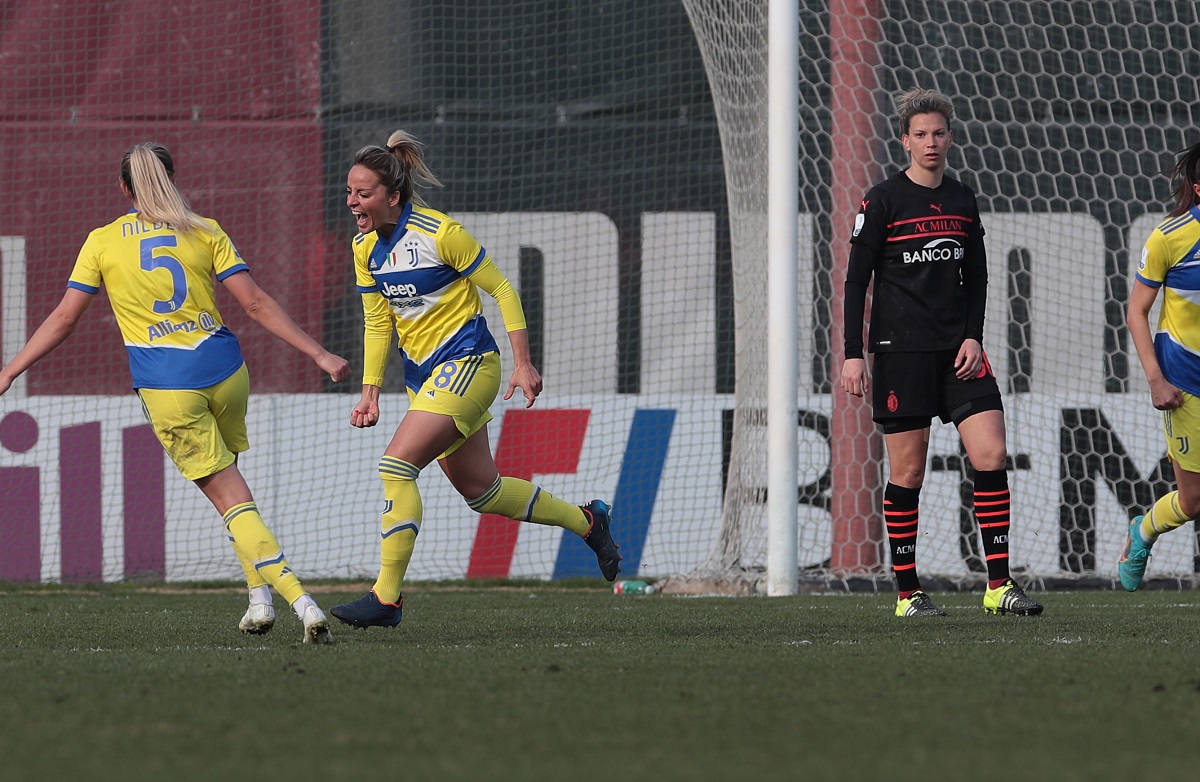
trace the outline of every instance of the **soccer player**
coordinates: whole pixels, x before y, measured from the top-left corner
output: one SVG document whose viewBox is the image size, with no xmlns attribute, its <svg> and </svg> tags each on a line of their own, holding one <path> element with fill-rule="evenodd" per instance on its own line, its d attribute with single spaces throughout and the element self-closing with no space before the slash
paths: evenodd
<svg viewBox="0 0 1200 782">
<path fill-rule="evenodd" d="M 224 324 L 215 306 L 213 276 L 224 284 L 252 319 L 278 338 L 307 355 L 335 381 L 345 380 L 350 372 L 347 360 L 328 352 L 292 321 L 278 303 L 257 285 L 230 240 L 215 220 L 196 215 L 174 184 L 174 161 L 165 146 L 149 142 L 136 144 L 125 153 L 120 166 L 120 187 L 133 209 L 111 223 L 91 232 L 81 249 L 62 300 L 22 348 L 0 372 L 0 395 L 10 388 L 13 380 L 69 337 L 103 284 L 125 343 L 135 391 L 156 434 L 183 476 L 196 484 L 219 512 L 247 579 L 250 604 L 238 628 L 257 635 L 271 630 L 275 621 L 270 586 L 287 600 L 304 626 L 304 643 L 330 644 L 330 622 L 291 569 L 277 541 L 260 516 L 253 497 L 237 466 L 237 455 L 249 447 L 245 422 L 249 380 L 237 337 Z"/>
<path fill-rule="evenodd" d="M 1155 228 L 1145 243 L 1128 303 L 1127 326 L 1148 383 L 1154 408 L 1163 411 L 1163 427 L 1177 488 L 1157 500 L 1146 515 L 1133 518 L 1118 566 L 1119 579 L 1124 590 L 1135 591 L 1142 583 L 1152 547 L 1158 537 L 1200 516 L 1200 448 L 1191 449 L 1191 436 L 1196 435 L 1200 447 L 1200 303 L 1200 262 L 1195 255 L 1200 236 L 1200 142 L 1181 152 L 1172 171 L 1174 205 L 1168 217 Z M 1152 334 L 1148 316 L 1161 288 L 1164 297 L 1156 331 Z"/>
<path fill-rule="evenodd" d="M 616 578 L 621 557 L 610 533 L 610 506 L 597 499 L 579 508 L 526 481 L 499 475 L 491 453 L 486 426 L 491 419 L 489 409 L 501 386 L 501 369 L 497 345 L 481 312 L 480 288 L 497 300 L 515 360 L 504 399 L 520 388 L 530 408 L 542 390 L 542 378 L 531 361 L 524 314 L 518 294 L 481 245 L 453 218 L 427 207 L 413 185 L 440 185 L 426 165 L 420 143 L 405 131 L 395 131 L 385 147 L 367 146 L 358 151 L 347 176 L 346 199 L 360 232 L 352 241 L 355 272 L 365 316 L 363 391 L 351 414 L 351 425 L 361 428 L 377 425 L 380 414 L 378 402 L 393 331 L 398 335 L 409 406 L 378 465 L 386 502 L 381 522 L 381 566 L 373 587 L 363 598 L 332 608 L 333 616 L 355 627 L 396 626 L 402 621 L 402 584 L 422 522 L 422 504 L 416 480 L 420 471 L 434 459 L 471 509 L 522 521 L 563 527 L 581 536 L 596 554 L 602 575 L 610 582 Z"/>
<path fill-rule="evenodd" d="M 983 541 L 989 580 L 983 601 L 986 612 L 1036 616 L 1044 610 L 1011 579 L 1009 568 L 1010 493 L 1006 465 L 1006 436 L 1000 390 L 982 347 L 987 281 L 984 233 L 974 192 L 945 173 L 952 136 L 953 105 L 948 97 L 932 90 L 912 89 L 895 97 L 901 141 L 911 161 L 907 169 L 872 187 L 863 198 L 853 226 L 844 300 L 845 358 L 840 380 L 843 390 L 859 398 L 872 389 L 873 419 L 882 429 L 890 470 L 884 494 L 884 514 L 898 596 L 895 612 L 900 617 L 946 615 L 922 589 L 916 567 L 920 492 L 925 475 L 931 418 L 955 424 L 975 473 L 974 506 Z M 874 277 L 869 338 L 873 357 L 873 390 L 863 355 L 863 329 L 866 291 Z"/>
</svg>

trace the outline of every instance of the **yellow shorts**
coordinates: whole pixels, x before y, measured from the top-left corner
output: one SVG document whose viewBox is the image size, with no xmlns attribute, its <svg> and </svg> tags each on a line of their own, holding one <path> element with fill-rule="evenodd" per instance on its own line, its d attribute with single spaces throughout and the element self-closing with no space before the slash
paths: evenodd
<svg viewBox="0 0 1200 782">
<path fill-rule="evenodd" d="M 160 442 L 185 478 L 194 481 L 216 473 L 234 463 L 237 454 L 249 448 L 245 421 L 249 391 L 248 368 L 243 364 L 233 375 L 217 384 L 203 389 L 137 389 L 145 414 Z"/>
<path fill-rule="evenodd" d="M 499 353 L 492 352 L 482 355 L 470 356 L 445 362 L 436 367 L 417 393 L 408 388 L 409 409 L 430 412 L 451 417 L 462 436 L 440 458 L 450 455 L 472 435 L 493 419 L 489 409 L 499 391 L 501 370 Z"/>
<path fill-rule="evenodd" d="M 1163 427 L 1170 458 L 1187 471 L 1200 473 L 1200 398 L 1183 392 L 1183 404 L 1179 408 L 1163 411 Z M 1194 435 L 1197 439 L 1195 444 L 1190 441 Z"/>
</svg>

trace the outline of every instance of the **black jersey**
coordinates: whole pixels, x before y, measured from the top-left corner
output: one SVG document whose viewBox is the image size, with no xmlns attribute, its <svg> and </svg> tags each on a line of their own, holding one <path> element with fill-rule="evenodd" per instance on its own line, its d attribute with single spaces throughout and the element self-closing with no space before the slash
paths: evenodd
<svg viewBox="0 0 1200 782">
<path fill-rule="evenodd" d="M 987 264 L 983 241 L 984 232 L 974 192 L 956 180 L 945 176 L 938 187 L 930 188 L 914 183 L 903 171 L 871 188 L 863 198 L 850 241 L 852 246 L 846 281 L 845 310 L 846 357 L 862 357 L 862 319 L 867 285 L 874 276 L 869 338 L 871 352 L 933 351 L 958 348 L 968 336 L 982 342 L 987 280 Z"/>
</svg>

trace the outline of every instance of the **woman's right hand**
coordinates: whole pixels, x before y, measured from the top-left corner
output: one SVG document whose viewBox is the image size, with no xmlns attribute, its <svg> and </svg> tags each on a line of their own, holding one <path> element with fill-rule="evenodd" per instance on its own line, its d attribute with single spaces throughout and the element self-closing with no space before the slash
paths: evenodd
<svg viewBox="0 0 1200 782">
<path fill-rule="evenodd" d="M 844 360 L 841 378 L 841 386 L 843 390 L 857 397 L 863 397 L 869 388 L 869 381 L 865 359 L 858 358 Z"/>
<path fill-rule="evenodd" d="M 315 363 L 324 371 L 329 375 L 330 379 L 334 382 L 340 382 L 346 380 L 350 375 L 350 367 L 348 361 L 340 356 L 325 351 L 315 359 Z"/>
<path fill-rule="evenodd" d="M 1179 408 L 1183 403 L 1183 396 L 1181 391 L 1163 377 L 1159 377 L 1149 382 L 1153 406 L 1159 410 L 1169 410 Z"/>
</svg>

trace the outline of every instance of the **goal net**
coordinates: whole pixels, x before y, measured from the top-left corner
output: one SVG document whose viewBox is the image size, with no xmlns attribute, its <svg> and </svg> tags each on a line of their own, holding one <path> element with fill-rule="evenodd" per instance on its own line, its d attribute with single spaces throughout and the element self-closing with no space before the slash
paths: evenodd
<svg viewBox="0 0 1200 782">
<path fill-rule="evenodd" d="M 423 195 L 477 237 L 520 292 L 545 393 L 527 410 L 521 397 L 495 403 L 489 439 L 499 468 L 569 501 L 610 500 L 626 575 L 753 589 L 766 567 L 767 209 L 766 0 L 623 0 L 598 6 L 537 2 L 334 0 L 18 3 L 0 9 L 5 78 L 0 88 L 0 347 L 7 362 L 58 303 L 83 240 L 130 208 L 116 185 L 119 157 L 136 141 L 161 141 L 174 153 L 181 190 L 229 233 L 257 281 L 308 331 L 355 367 L 349 384 L 329 384 L 309 360 L 257 327 L 218 282 L 216 304 L 240 341 L 251 373 L 250 449 L 238 460 L 260 507 L 301 577 L 372 578 L 377 567 L 382 496 L 376 465 L 407 406 L 398 357 L 391 358 L 378 428 L 349 427 L 362 367 L 362 313 L 349 259 L 354 230 L 343 194 L 353 152 L 403 127 L 425 143 L 427 163 L 446 186 Z M 1198 11 L 1191 2 L 800 0 L 799 131 L 799 559 L 805 584 L 883 584 L 889 579 L 881 522 L 882 445 L 863 404 L 831 391 L 841 363 L 840 294 L 851 218 L 866 187 L 905 164 L 889 112 L 891 94 L 919 84 L 951 94 L 958 112 L 949 171 L 977 191 L 984 214 L 992 282 L 985 344 L 1005 392 L 1014 505 L 1012 560 L 1028 578 L 1111 585 L 1125 525 L 1171 485 L 1161 432 L 1122 323 L 1129 278 L 1143 240 L 1165 209 L 1171 155 L 1188 144 L 1199 90 L 1191 63 Z M 163 455 L 132 392 L 121 336 L 102 290 L 74 335 L 0 396 L 0 581 L 231 580 L 241 577 L 217 514 Z M 473 513 L 433 464 L 420 477 L 425 516 L 409 579 L 596 578 L 591 551 L 563 530 Z M 970 474 L 952 427 L 934 427 L 917 562 L 925 576 L 973 585 L 984 572 L 970 511 Z M 1190 526 L 1156 545 L 1150 578 L 1190 584 L 1197 545 Z M 484 295 L 485 314 L 500 344 L 506 379 L 512 364 L 498 308 Z"/>
<path fill-rule="evenodd" d="M 851 224 L 865 189 L 908 164 L 891 113 L 891 95 L 919 85 L 952 95 L 957 113 L 949 170 L 978 193 L 985 227 L 991 279 L 985 345 L 1005 396 L 1013 506 L 1011 553 L 1015 573 L 1042 582 L 1112 584 L 1127 525 L 1174 484 L 1160 425 L 1123 323 L 1124 304 L 1143 241 L 1165 212 L 1172 156 L 1189 144 L 1198 81 L 1186 65 L 1198 19 L 1195 4 L 1115 2 L 949 2 L 836 0 L 800 3 L 800 288 L 797 294 L 801 325 L 799 547 L 802 583 L 890 585 L 880 501 L 888 467 L 866 403 L 841 393 L 836 384 L 842 358 L 841 300 Z M 767 374 L 765 236 L 760 224 L 766 211 L 765 3 L 687 0 L 710 79 L 727 171 L 738 346 L 734 441 L 720 541 L 691 579 L 743 588 L 761 585 L 766 558 L 765 479 Z M 977 587 L 986 572 L 971 504 L 972 471 L 952 427 L 934 425 L 922 496 L 918 564 L 924 576 Z M 1196 570 L 1196 535 L 1191 527 L 1159 542 L 1150 575 L 1170 584 L 1190 583 Z"/>
<path fill-rule="evenodd" d="M 685 11 L 677 2 L 627 0 L 597 8 L 527 0 L 510 3 L 283 0 L 255 3 L 220 0 L 82 2 L 61 6 L 17 1 L 0 12 L 6 78 L 0 88 L 0 297 L 3 357 L 8 360 L 56 306 L 86 235 L 130 208 L 116 185 L 120 157 L 135 142 L 154 139 L 173 151 L 179 185 L 199 212 L 221 222 L 259 282 L 304 328 L 351 361 L 357 375 L 340 387 L 326 382 L 312 363 L 256 326 L 218 283 L 217 306 L 241 342 L 251 376 L 248 450 L 238 463 L 294 568 L 303 577 L 371 578 L 377 570 L 383 496 L 376 466 L 407 406 L 399 359 L 391 357 L 378 428 L 357 431 L 348 426 L 362 368 L 362 311 L 349 252 L 355 231 L 343 192 L 354 151 L 403 127 L 425 144 L 427 162 L 446 187 L 423 194 L 432 207 L 454 215 L 479 239 L 522 295 L 534 361 L 545 377 L 545 392 L 530 410 L 520 395 L 496 402 L 488 435 L 499 469 L 576 504 L 600 497 L 619 507 L 617 530 L 627 576 L 687 572 L 715 542 L 719 525 L 725 413 L 731 402 L 727 229 L 720 150 L 704 73 Z M 0 580 L 236 579 L 241 576 L 214 511 L 163 455 L 132 393 L 122 340 L 102 290 L 72 337 L 20 379 L 0 405 Z M 576 535 L 473 512 L 433 464 L 419 478 L 425 514 L 409 579 L 598 577 L 595 558 Z M 507 378 L 512 366 L 500 312 L 485 295 L 485 315 L 500 345 Z"/>
</svg>

